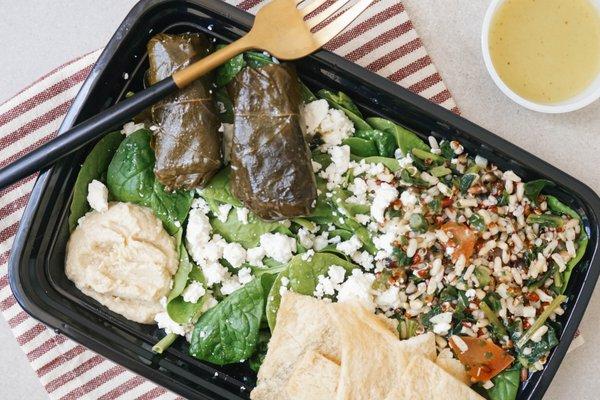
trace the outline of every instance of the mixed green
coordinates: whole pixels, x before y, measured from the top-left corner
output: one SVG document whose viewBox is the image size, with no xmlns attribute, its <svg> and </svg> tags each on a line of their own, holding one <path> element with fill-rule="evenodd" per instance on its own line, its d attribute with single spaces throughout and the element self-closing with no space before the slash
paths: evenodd
<svg viewBox="0 0 600 400">
<path fill-rule="evenodd" d="M 428 142 L 393 121 L 377 117 L 366 117 L 347 95 L 322 89 L 314 94 L 300 82 L 303 103 L 300 107 L 304 136 L 310 148 L 318 195 L 309 215 L 281 221 L 264 221 L 232 194 L 229 167 L 225 166 L 200 190 L 168 190 L 154 177 L 155 155 L 152 145 L 153 131 L 144 127 L 124 137 L 120 132 L 110 133 L 94 147 L 83 165 L 75 187 L 70 219 L 71 230 L 88 210 L 85 199 L 89 182 L 96 179 L 106 184 L 112 201 L 129 202 L 151 208 L 177 242 L 180 264 L 162 315 L 156 319 L 166 335 L 154 348 L 162 353 L 178 336 L 187 336 L 191 356 L 219 365 L 244 362 L 256 371 L 265 353 L 282 295 L 287 291 L 338 301 L 357 299 L 375 311 L 398 320 L 399 337 L 405 339 L 430 330 L 438 336 L 438 352 L 452 352 L 447 343 L 457 337 L 489 339 L 511 364 L 485 379 L 474 370 L 493 362 L 483 359 L 467 366 L 472 379 L 494 400 L 515 400 L 523 372 L 541 370 L 552 348 L 557 345 L 561 329 L 557 316 L 562 315 L 569 278 L 585 253 L 588 238 L 580 214 L 554 196 L 545 194 L 553 183 L 543 180 L 524 182 L 514 171 L 502 171 L 481 156 L 469 157 L 460 143 L 429 137 Z M 277 61 L 262 53 L 249 52 L 232 59 L 215 73 L 215 97 L 224 132 L 231 129 L 234 121 L 233 104 L 225 87 L 245 68 L 260 69 Z"/>
</svg>

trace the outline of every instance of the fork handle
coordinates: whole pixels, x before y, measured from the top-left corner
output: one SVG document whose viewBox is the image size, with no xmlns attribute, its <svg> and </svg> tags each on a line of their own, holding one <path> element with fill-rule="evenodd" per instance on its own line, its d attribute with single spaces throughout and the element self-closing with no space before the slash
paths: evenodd
<svg viewBox="0 0 600 400">
<path fill-rule="evenodd" d="M 80 149 L 109 130 L 128 121 L 145 109 L 178 89 L 184 88 L 196 79 L 224 63 L 233 57 L 253 47 L 247 35 L 240 39 L 192 64 L 169 77 L 155 84 L 116 104 L 65 132 L 5 167 L 0 170 L 0 190 L 28 176 L 53 164 Z"/>
<path fill-rule="evenodd" d="M 34 173 L 51 165 L 70 154 L 80 149 L 109 130 L 120 124 L 127 122 L 146 108 L 178 89 L 171 76 L 116 104 L 65 132 L 10 164 L 0 170 L 0 190 Z"/>
<path fill-rule="evenodd" d="M 172 76 L 175 83 L 180 89 L 187 87 L 191 83 L 207 73 L 223 64 L 234 57 L 248 50 L 254 49 L 252 31 L 239 39 L 199 60 L 191 64 L 187 67 L 179 71 L 175 72 Z"/>
</svg>

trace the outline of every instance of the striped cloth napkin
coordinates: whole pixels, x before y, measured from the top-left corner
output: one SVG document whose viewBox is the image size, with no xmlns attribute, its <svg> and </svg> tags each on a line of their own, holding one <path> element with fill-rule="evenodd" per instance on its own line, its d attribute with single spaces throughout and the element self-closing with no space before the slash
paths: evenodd
<svg viewBox="0 0 600 400">
<path fill-rule="evenodd" d="M 175 399 L 176 395 L 110 361 L 46 327 L 28 316 L 17 304 L 8 284 L 7 263 L 14 235 L 36 177 L 32 176 L 0 192 L 0 309 L 32 366 L 52 399 Z M 431 61 L 402 4 L 395 0 L 380 0 L 375 2 L 349 28 L 327 45 L 328 49 L 415 92 L 451 110 L 458 112 L 456 105 Z M 72 61 L 54 70 L 0 106 L 0 168 L 6 165 L 55 136 L 58 128 L 74 97 L 100 54 L 99 50 Z M 254 13 L 260 8 L 261 0 L 228 1 L 241 8 Z"/>
</svg>

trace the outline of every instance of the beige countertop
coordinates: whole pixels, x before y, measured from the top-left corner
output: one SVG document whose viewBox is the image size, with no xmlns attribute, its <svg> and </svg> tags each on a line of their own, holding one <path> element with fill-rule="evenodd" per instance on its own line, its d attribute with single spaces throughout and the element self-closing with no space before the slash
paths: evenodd
<svg viewBox="0 0 600 400">
<path fill-rule="evenodd" d="M 481 22 L 489 0 L 404 0 L 405 5 L 432 58 L 465 117 L 518 145 L 584 182 L 600 194 L 600 173 L 596 165 L 600 158 L 600 101 L 575 113 L 563 115 L 545 115 L 532 112 L 515 105 L 499 91 L 488 76 L 481 57 L 480 44 Z M 57 0 L 50 2 L 43 0 L 12 1 L 0 0 L 3 11 L 0 20 L 0 54 L 4 55 L 0 69 L 0 102 L 10 97 L 20 89 L 51 69 L 77 56 L 104 46 L 135 0 Z M 600 351 L 600 294 L 597 289 L 580 327 L 587 344 L 567 355 L 546 395 L 545 399 L 596 399 L 600 390 L 600 380 L 593 379 Z M 3 400 L 27 399 L 32 400 L 48 398 L 4 321 L 0 317 L 0 391 Z"/>
</svg>

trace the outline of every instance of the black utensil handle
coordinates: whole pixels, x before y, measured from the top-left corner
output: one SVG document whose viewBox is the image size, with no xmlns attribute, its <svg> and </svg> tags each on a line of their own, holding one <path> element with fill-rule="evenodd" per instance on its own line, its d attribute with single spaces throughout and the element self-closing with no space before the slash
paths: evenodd
<svg viewBox="0 0 600 400">
<path fill-rule="evenodd" d="M 80 149 L 114 126 L 128 121 L 143 110 L 178 89 L 173 79 L 169 77 L 118 103 L 76 126 L 10 164 L 0 170 L 0 190 L 32 174 L 53 164 L 68 155 Z"/>
</svg>

